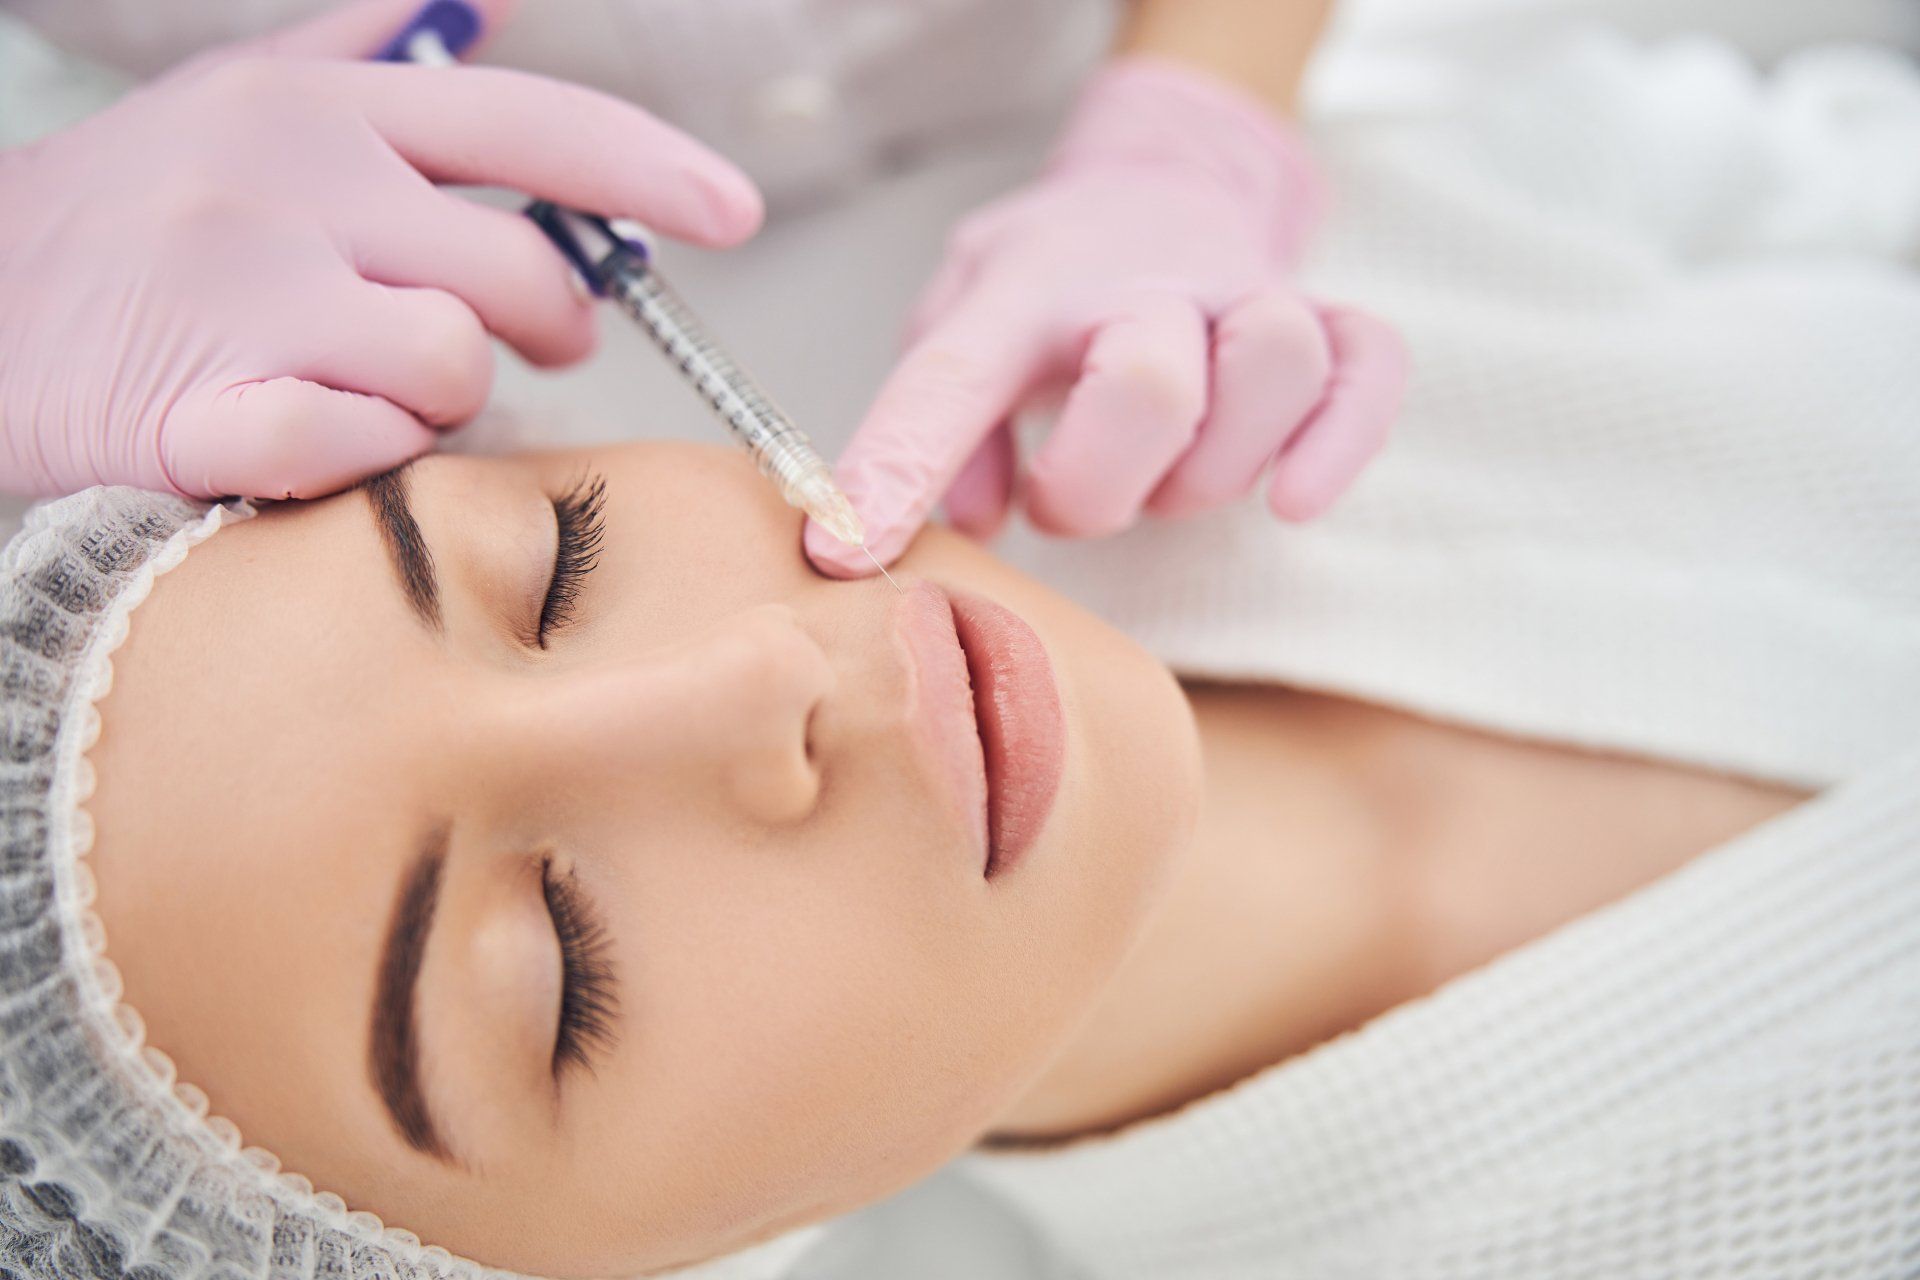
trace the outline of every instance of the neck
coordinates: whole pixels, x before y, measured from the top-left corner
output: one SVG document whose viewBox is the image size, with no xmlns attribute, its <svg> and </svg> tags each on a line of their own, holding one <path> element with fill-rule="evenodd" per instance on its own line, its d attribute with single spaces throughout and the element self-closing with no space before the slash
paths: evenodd
<svg viewBox="0 0 1920 1280">
<path fill-rule="evenodd" d="M 1107 1129 L 1174 1109 L 1362 1023 L 1648 882 L 1799 801 L 1801 792 L 1664 763 L 1509 738 L 1338 698 L 1245 687 L 1192 691 L 1205 771 L 1197 835 L 1164 906 L 1080 1030 L 1032 1089 L 1004 1116 L 996 1136 L 1046 1140 Z"/>
</svg>

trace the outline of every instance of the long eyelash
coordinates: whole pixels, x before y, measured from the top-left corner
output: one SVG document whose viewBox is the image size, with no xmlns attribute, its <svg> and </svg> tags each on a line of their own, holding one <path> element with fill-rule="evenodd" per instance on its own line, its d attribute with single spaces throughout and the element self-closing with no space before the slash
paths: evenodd
<svg viewBox="0 0 1920 1280">
<path fill-rule="evenodd" d="M 618 1007 L 614 985 L 614 971 L 607 954 L 610 944 L 608 935 L 571 876 L 555 876 L 551 858 L 541 859 L 541 887 L 561 948 L 563 976 L 561 1006 L 552 1059 L 552 1072 L 556 1080 L 571 1066 L 592 1070 L 594 1052 L 609 1049 L 616 1040 L 615 1023 Z"/>
<path fill-rule="evenodd" d="M 543 649 L 550 633 L 565 628 L 572 621 L 582 585 L 597 564 L 604 537 L 606 484 L 603 476 L 587 474 L 575 481 L 569 489 L 552 500 L 558 533 L 555 563 L 537 628 L 537 641 Z"/>
</svg>

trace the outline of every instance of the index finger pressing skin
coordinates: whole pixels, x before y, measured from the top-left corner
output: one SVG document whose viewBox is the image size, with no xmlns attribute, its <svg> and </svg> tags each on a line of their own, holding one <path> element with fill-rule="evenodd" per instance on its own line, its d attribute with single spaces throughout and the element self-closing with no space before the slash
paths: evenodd
<svg viewBox="0 0 1920 1280">
<path fill-rule="evenodd" d="M 1043 346 L 1022 323 L 985 296 L 975 296 L 913 346 L 887 380 L 843 456 L 836 477 L 865 524 L 868 547 L 883 564 L 897 557 L 916 533 L 973 452 L 1004 419 L 1039 371 Z M 839 577 L 873 572 L 864 554 L 809 523 L 805 548 L 817 567 Z"/>
<path fill-rule="evenodd" d="M 758 190 L 740 170 L 711 150 L 636 107 L 597 91 L 526 73 L 491 67 L 431 68 L 381 63 L 338 63 L 325 66 L 328 86 L 352 97 L 378 133 L 426 177 L 438 182 L 502 186 L 594 213 L 635 219 L 668 236 L 712 248 L 735 245 L 757 231 L 764 211 Z"/>
</svg>

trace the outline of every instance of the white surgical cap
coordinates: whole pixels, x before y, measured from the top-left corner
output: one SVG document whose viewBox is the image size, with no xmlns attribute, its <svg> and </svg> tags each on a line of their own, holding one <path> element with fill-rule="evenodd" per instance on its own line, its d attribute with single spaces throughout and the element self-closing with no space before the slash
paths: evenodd
<svg viewBox="0 0 1920 1280">
<path fill-rule="evenodd" d="M 144 1042 L 140 1018 L 124 1004 L 84 861 L 93 836 L 84 804 L 93 786 L 86 753 L 100 731 L 95 703 L 111 685 L 111 655 L 127 635 L 129 614 L 163 573 L 222 526 L 252 514 L 243 504 L 209 505 L 122 488 L 97 488 L 36 508 L 0 558 L 0 1275 L 118 1280 L 428 1280 L 505 1275 L 429 1246 L 284 1170 L 270 1153 L 245 1145 L 232 1123 L 208 1114 L 205 1094 L 177 1078 L 169 1058 Z M 688 1280 L 763 1280 L 780 1274 L 814 1241 L 812 1228 L 674 1275 Z"/>
</svg>

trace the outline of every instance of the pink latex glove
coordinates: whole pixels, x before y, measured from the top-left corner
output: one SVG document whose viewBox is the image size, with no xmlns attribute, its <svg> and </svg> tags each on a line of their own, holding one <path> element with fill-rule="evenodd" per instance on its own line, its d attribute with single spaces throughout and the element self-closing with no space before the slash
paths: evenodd
<svg viewBox="0 0 1920 1280">
<path fill-rule="evenodd" d="M 1243 498 L 1270 468 L 1266 501 L 1277 516 L 1300 521 L 1324 511 L 1379 449 L 1398 410 L 1406 375 L 1405 351 L 1392 329 L 1361 312 L 1308 300 L 1289 275 L 1321 203 L 1320 185 L 1302 144 L 1270 111 L 1223 83 L 1169 61 L 1141 57 L 1118 60 L 1090 83 L 1044 177 L 962 222 L 909 327 L 909 347 L 849 445 L 836 472 L 882 561 L 897 557 L 944 494 L 950 521 L 978 537 L 994 532 L 1013 503 L 1017 466 L 1008 422 L 1037 388 L 1077 377 L 1058 421 L 1024 476 L 1024 509 L 1037 528 L 1064 535 L 1106 535 L 1131 526 L 1143 512 L 1184 515 Z M 842 577 L 873 572 L 865 556 L 810 525 L 805 546 L 818 567 Z"/>
<path fill-rule="evenodd" d="M 532 75 L 482 67 L 430 68 L 360 61 L 406 25 L 420 0 L 363 0 L 278 35 L 198 58 L 69 131 L 0 157 L 0 484 L 14 492 L 59 493 L 106 481 L 196 495 L 309 496 L 337 489 L 431 449 L 437 432 L 477 413 L 491 387 L 491 331 L 538 365 L 577 361 L 594 346 L 594 317 L 563 258 L 528 219 L 436 189 L 435 182 L 504 186 L 588 210 L 636 218 L 667 235 L 715 247 L 749 237 L 762 217 L 758 193 L 738 170 L 689 138 L 616 98 Z M 508 4 L 493 0 L 485 17 L 500 18 Z"/>
</svg>

